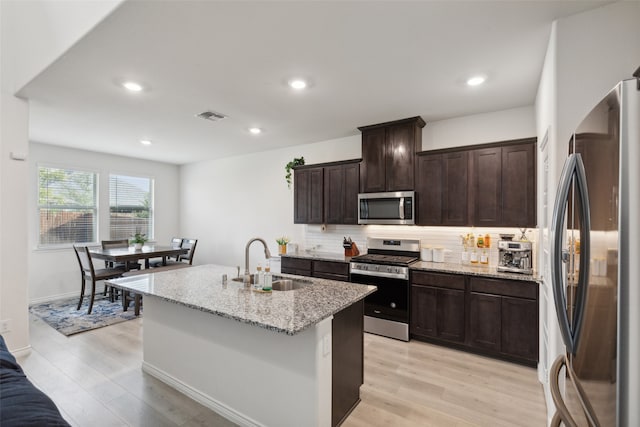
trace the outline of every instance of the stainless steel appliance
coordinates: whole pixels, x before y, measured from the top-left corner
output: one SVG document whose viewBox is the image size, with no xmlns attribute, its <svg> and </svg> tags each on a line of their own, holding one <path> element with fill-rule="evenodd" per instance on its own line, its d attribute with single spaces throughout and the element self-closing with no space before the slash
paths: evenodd
<svg viewBox="0 0 640 427">
<path fill-rule="evenodd" d="M 640 79 L 620 82 L 587 116 L 574 133 L 558 189 L 552 221 L 550 256 L 553 293 L 560 330 L 567 352 L 557 358 L 550 373 L 550 384 L 556 412 L 551 425 L 582 426 L 636 426 L 640 424 L 640 210 Z"/>
<path fill-rule="evenodd" d="M 526 274 L 533 274 L 532 261 L 532 243 L 528 241 L 520 241 L 500 240 L 498 243 L 498 250 L 499 254 L 498 259 L 498 265 L 497 270 L 503 272 L 510 272 Z"/>
<path fill-rule="evenodd" d="M 409 341 L 409 265 L 419 259 L 420 241 L 412 239 L 399 239 L 367 238 L 368 254 L 352 258 L 350 265 L 351 282 L 378 286 L 378 290 L 364 299 L 364 331 L 405 341 Z"/>
<path fill-rule="evenodd" d="M 362 193 L 358 194 L 358 224 L 410 225 L 415 224 L 415 191 L 404 191 L 402 192 Z"/>
</svg>

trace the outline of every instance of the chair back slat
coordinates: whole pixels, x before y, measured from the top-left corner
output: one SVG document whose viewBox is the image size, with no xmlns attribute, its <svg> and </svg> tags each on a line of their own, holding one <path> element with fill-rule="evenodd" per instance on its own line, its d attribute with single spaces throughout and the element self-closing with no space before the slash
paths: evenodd
<svg viewBox="0 0 640 427">
<path fill-rule="evenodd" d="M 175 238 L 172 238 L 170 245 L 173 248 L 181 248 L 183 243 L 183 239 L 181 238 L 173 237 Z"/>
<path fill-rule="evenodd" d="M 102 249 L 123 248 L 128 248 L 129 244 L 128 240 L 124 239 L 119 239 L 121 240 L 102 240 Z"/>
<path fill-rule="evenodd" d="M 92 275 L 94 270 L 93 265 L 89 251 L 89 248 L 85 246 L 74 246 L 73 247 L 80 265 L 82 272 Z"/>
<path fill-rule="evenodd" d="M 185 249 L 185 248 L 189 250 L 186 254 L 180 255 L 179 261 L 189 261 L 189 264 L 192 264 L 195 250 L 198 240 L 196 239 L 190 239 L 184 238 L 186 239 L 182 239 L 182 248 Z"/>
</svg>

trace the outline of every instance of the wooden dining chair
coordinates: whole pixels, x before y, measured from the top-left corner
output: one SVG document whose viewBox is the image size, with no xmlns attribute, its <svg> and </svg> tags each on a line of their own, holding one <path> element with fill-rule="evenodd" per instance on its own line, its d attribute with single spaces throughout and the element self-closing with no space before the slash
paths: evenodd
<svg viewBox="0 0 640 427">
<path fill-rule="evenodd" d="M 88 246 L 79 246 L 73 245 L 74 250 L 80 267 L 81 277 L 81 290 L 79 302 L 77 308 L 78 311 L 81 307 L 83 300 L 87 281 L 91 281 L 91 295 L 87 314 L 91 314 L 95 296 L 95 290 L 97 281 L 120 277 L 125 272 L 125 268 L 115 268 L 95 269 Z"/>
<path fill-rule="evenodd" d="M 149 260 L 149 265 L 152 267 L 160 267 L 166 265 L 167 260 L 170 261 L 177 261 L 178 257 L 169 256 L 164 258 L 156 258 Z M 173 237 L 170 243 L 170 247 L 175 248 L 181 248 L 183 243 L 183 239 L 178 237 Z"/>
</svg>

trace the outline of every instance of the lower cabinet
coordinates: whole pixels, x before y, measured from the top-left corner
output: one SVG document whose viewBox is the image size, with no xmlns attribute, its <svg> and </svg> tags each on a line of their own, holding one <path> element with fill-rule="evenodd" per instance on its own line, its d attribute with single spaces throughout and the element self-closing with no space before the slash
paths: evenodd
<svg viewBox="0 0 640 427">
<path fill-rule="evenodd" d="M 411 318 L 410 329 L 411 337 L 476 352 L 533 366 L 538 362 L 538 284 L 534 282 L 488 278 L 455 274 L 430 273 L 413 271 L 411 281 Z"/>
<path fill-rule="evenodd" d="M 464 277 L 460 276 L 434 273 L 427 273 L 415 272 L 412 277 L 411 294 L 411 310 L 410 331 L 412 335 L 436 338 L 456 342 L 464 342 L 465 336 L 465 292 Z"/>
<path fill-rule="evenodd" d="M 283 256 L 281 260 L 281 273 L 298 275 L 312 277 L 349 282 L 349 263 L 336 261 L 315 260 L 304 258 L 299 258 Z"/>
</svg>

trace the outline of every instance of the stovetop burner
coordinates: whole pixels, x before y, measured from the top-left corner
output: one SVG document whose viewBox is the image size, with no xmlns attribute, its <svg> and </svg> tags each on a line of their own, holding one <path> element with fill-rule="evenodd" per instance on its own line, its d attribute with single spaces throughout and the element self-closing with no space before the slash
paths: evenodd
<svg viewBox="0 0 640 427">
<path fill-rule="evenodd" d="M 352 261 L 356 262 L 386 265 L 396 265 L 405 266 L 410 264 L 418 260 L 418 257 L 406 256 L 395 255 L 373 254 L 365 254 L 352 258 Z"/>
</svg>

